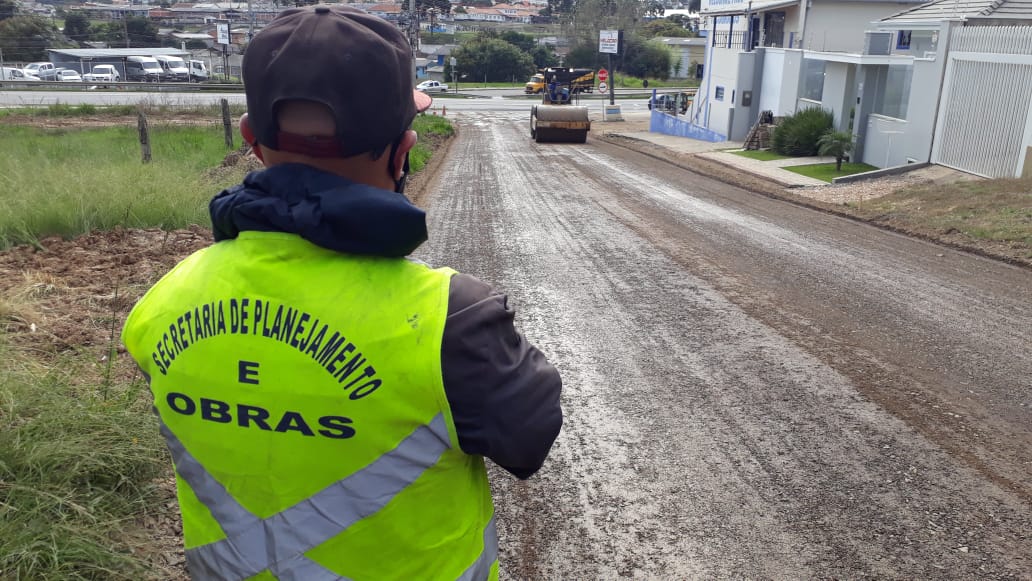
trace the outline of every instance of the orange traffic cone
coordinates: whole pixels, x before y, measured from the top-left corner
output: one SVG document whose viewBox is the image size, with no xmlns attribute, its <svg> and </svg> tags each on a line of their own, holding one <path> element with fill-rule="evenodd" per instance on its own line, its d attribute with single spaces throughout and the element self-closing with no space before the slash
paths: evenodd
<svg viewBox="0 0 1032 581">
<path fill-rule="evenodd" d="M 442 116 L 446 116 L 446 106 L 442 106 Z"/>
</svg>

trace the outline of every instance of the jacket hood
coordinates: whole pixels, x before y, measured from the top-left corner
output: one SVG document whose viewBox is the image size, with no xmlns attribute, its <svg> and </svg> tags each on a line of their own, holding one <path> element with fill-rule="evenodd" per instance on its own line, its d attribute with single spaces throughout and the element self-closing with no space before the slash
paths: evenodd
<svg viewBox="0 0 1032 581">
<path fill-rule="evenodd" d="M 215 242 L 235 238 L 242 231 L 267 231 L 293 233 L 321 247 L 344 253 L 390 257 L 405 257 L 427 239 L 425 213 L 399 193 L 353 182 L 339 176 L 300 164 L 284 164 L 249 173 L 242 183 L 218 194 L 209 204 Z"/>
</svg>

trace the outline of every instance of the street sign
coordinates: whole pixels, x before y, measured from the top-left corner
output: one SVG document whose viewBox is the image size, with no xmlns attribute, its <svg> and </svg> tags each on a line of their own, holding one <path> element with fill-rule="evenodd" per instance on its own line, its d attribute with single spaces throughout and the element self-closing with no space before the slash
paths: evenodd
<svg viewBox="0 0 1032 581">
<path fill-rule="evenodd" d="M 619 30 L 599 30 L 599 53 L 619 54 Z"/>
<path fill-rule="evenodd" d="M 231 41 L 229 23 L 224 21 L 216 23 L 217 39 L 218 44 L 228 45 Z"/>
<path fill-rule="evenodd" d="M 607 70 L 603 68 L 598 71 L 598 80 L 602 83 L 606 83 L 608 80 L 608 72 Z"/>
<path fill-rule="evenodd" d="M 607 92 L 608 88 L 607 84 L 604 82 L 600 82 L 598 87 L 598 91 L 601 93 Z"/>
</svg>

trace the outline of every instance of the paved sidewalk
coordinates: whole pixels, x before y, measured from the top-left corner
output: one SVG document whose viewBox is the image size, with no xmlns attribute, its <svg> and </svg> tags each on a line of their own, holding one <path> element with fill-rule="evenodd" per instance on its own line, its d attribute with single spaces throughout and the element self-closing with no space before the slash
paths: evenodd
<svg viewBox="0 0 1032 581">
<path fill-rule="evenodd" d="M 593 130 L 599 130 L 604 134 L 634 139 L 651 143 L 678 153 L 695 155 L 775 183 L 789 188 L 825 186 L 829 183 L 782 169 L 787 166 L 834 162 L 834 158 L 824 157 L 791 158 L 767 161 L 756 160 L 731 153 L 726 150 L 741 149 L 742 143 L 729 141 L 714 143 L 648 131 L 648 112 L 643 113 L 634 111 L 624 114 L 625 122 L 594 122 Z"/>
</svg>

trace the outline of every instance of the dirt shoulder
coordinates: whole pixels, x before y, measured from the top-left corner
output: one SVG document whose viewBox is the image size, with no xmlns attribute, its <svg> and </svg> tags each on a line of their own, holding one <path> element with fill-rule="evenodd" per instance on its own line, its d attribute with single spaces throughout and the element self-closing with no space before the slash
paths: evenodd
<svg viewBox="0 0 1032 581">
<path fill-rule="evenodd" d="M 601 124 L 604 129 L 593 133 L 593 137 L 618 145 L 759 194 L 871 224 L 878 227 L 1032 269 L 1032 180 L 985 180 L 936 166 L 902 175 L 872 179 L 857 183 L 806 188 L 786 188 L 767 180 L 692 153 L 681 153 L 615 131 L 638 130 L 634 125 L 623 130 L 614 124 Z"/>
</svg>

